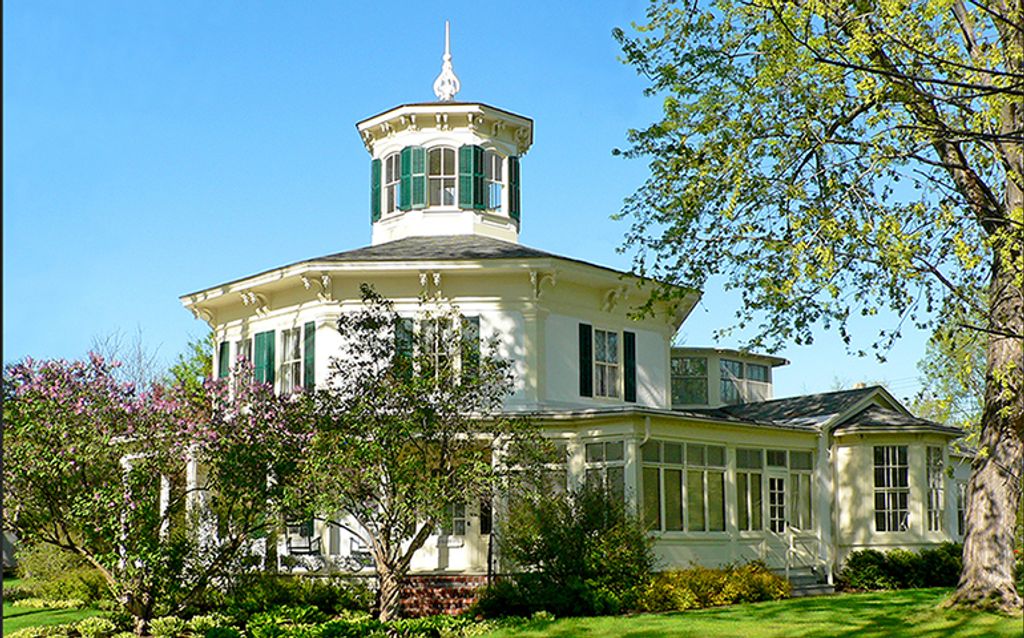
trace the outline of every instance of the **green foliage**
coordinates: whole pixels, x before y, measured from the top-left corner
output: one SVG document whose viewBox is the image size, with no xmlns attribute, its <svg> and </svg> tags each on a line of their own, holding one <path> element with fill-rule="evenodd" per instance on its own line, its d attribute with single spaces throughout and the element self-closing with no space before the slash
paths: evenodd
<svg viewBox="0 0 1024 638">
<path fill-rule="evenodd" d="M 117 631 L 118 627 L 112 620 L 102 617 L 90 617 L 82 620 L 75 624 L 75 628 L 83 638 L 107 638 L 113 635 Z"/>
<path fill-rule="evenodd" d="M 7 634 L 8 638 L 68 638 L 72 635 L 73 629 L 73 625 L 69 624 L 62 624 L 58 625 L 44 625 L 24 628 Z"/>
<path fill-rule="evenodd" d="M 502 539 L 502 556 L 524 571 L 483 590 L 475 609 L 484 616 L 529 615 L 542 609 L 558 616 L 611 614 L 632 608 L 649 580 L 654 561 L 650 538 L 641 521 L 626 512 L 621 498 L 602 490 L 585 489 L 579 492 L 538 499 L 523 499 L 512 510 L 507 532 Z"/>
<path fill-rule="evenodd" d="M 337 577 L 282 576 L 256 573 L 244 575 L 237 579 L 226 593 L 207 597 L 200 607 L 205 610 L 220 609 L 232 617 L 244 621 L 254 614 L 280 607 L 315 606 L 321 613 L 332 616 L 347 611 L 368 611 L 373 605 L 373 593 L 362 581 Z"/>
<path fill-rule="evenodd" d="M 187 623 L 189 631 L 198 636 L 204 636 L 211 629 L 221 627 L 228 627 L 233 623 L 229 616 L 217 613 L 206 614 L 193 616 Z"/>
<path fill-rule="evenodd" d="M 78 600 L 92 606 L 102 600 L 110 600 L 109 587 L 98 570 L 89 566 L 85 560 L 72 553 L 45 542 L 20 545 L 17 553 L 19 574 L 23 580 L 12 593 L 5 590 L 5 597 L 14 594 L 11 599 L 24 598 L 39 598 L 53 600 Z"/>
<path fill-rule="evenodd" d="M 947 542 L 935 548 L 926 549 L 918 553 L 897 549 L 884 553 L 876 550 L 861 550 L 850 554 L 838 576 L 837 587 L 847 590 L 885 590 L 956 585 L 961 571 L 962 545 Z"/>
<path fill-rule="evenodd" d="M 525 419 L 505 414 L 502 401 L 514 390 L 513 363 L 500 355 L 498 336 L 480 338 L 477 326 L 460 316 L 459 309 L 435 299 L 423 299 L 415 318 L 399 317 L 392 303 L 364 284 L 362 308 L 342 314 L 338 324 L 345 357 L 331 361 L 331 379 L 314 393 L 313 438 L 299 470 L 306 482 L 295 490 L 296 507 L 308 514 L 338 511 L 354 519 L 371 538 L 382 595 L 378 612 L 385 621 L 397 612 L 397 586 L 408 569 L 412 555 L 435 532 L 449 504 L 458 501 L 472 506 L 499 489 L 506 489 L 520 474 L 492 461 L 490 441 L 501 440 L 518 453 L 510 461 L 527 467 L 521 452 L 540 446 L 540 431 Z"/>
<path fill-rule="evenodd" d="M 203 634 L 204 638 L 241 638 L 242 636 L 241 632 L 237 629 L 229 626 L 230 627 L 214 627 L 210 628 Z"/>
<path fill-rule="evenodd" d="M 640 609 L 647 611 L 684 611 L 688 609 L 781 599 L 788 597 L 790 592 L 789 583 L 782 577 L 774 573 L 760 560 L 740 565 L 731 565 L 718 569 L 695 565 L 687 569 L 666 571 L 655 575 L 645 591 L 639 605 Z"/>
<path fill-rule="evenodd" d="M 182 619 L 174 616 L 166 616 L 151 620 L 149 628 L 151 635 L 157 638 L 179 638 L 188 632 L 188 623 Z"/>
<path fill-rule="evenodd" d="M 33 598 L 22 598 L 11 603 L 15 607 L 33 609 L 76 609 L 85 606 L 85 601 L 78 599 L 55 599 Z"/>
</svg>

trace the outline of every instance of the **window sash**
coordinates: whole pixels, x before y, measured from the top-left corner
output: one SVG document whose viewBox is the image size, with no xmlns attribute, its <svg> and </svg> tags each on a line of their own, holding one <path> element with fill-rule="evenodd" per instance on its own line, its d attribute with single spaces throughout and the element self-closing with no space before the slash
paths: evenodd
<svg viewBox="0 0 1024 638">
<path fill-rule="evenodd" d="M 886 532 L 906 531 L 909 527 L 909 470 L 907 454 L 907 446 L 875 446 L 873 450 L 874 461 L 875 511 L 875 531 Z"/>
</svg>

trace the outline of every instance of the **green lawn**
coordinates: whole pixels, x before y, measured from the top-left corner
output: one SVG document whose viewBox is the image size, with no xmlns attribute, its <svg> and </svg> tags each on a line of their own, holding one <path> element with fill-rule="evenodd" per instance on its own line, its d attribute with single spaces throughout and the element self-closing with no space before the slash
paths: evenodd
<svg viewBox="0 0 1024 638">
<path fill-rule="evenodd" d="M 27 627 L 74 622 L 101 613 L 97 610 L 89 609 L 34 609 L 14 607 L 5 600 L 2 607 L 3 619 L 2 626 L 4 635 Z M 20 583 L 19 579 L 8 578 L 2 581 L 5 588 Z"/>
<path fill-rule="evenodd" d="M 831 638 L 837 636 L 855 636 L 869 638 L 888 638 L 897 636 L 977 638 L 1024 637 L 1024 619 L 985 613 L 955 612 L 936 608 L 950 589 L 923 589 L 870 594 L 851 594 L 742 605 L 678 613 L 562 620 L 488 634 L 488 638 L 510 637 L 581 638 L 735 637 L 748 638 Z"/>
</svg>

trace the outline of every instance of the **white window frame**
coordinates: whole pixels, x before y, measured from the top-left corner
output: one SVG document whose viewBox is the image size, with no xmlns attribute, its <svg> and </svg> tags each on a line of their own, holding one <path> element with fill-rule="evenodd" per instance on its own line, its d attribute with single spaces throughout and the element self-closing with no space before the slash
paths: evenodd
<svg viewBox="0 0 1024 638">
<path fill-rule="evenodd" d="M 401 154 L 397 152 L 387 155 L 384 159 L 384 170 L 383 181 L 384 189 L 383 214 L 403 212 L 398 208 L 401 195 Z"/>
<path fill-rule="evenodd" d="M 722 444 L 651 439 L 640 449 L 641 476 L 649 479 L 653 473 L 643 471 L 656 469 L 659 510 L 656 527 L 650 529 L 654 532 L 671 533 L 722 534 L 727 531 L 728 499 L 726 477 L 728 464 L 726 446 Z M 667 525 L 667 494 L 665 476 L 666 471 L 680 471 L 680 508 L 681 528 L 669 529 Z M 701 483 L 701 510 L 703 525 L 700 529 L 693 529 L 691 518 L 689 479 L 691 473 L 699 474 Z M 720 529 L 710 529 L 711 504 L 709 487 L 710 483 L 709 477 L 720 480 L 722 485 L 721 495 L 722 503 L 721 517 L 722 524 Z M 666 445 L 680 445 L 680 462 L 667 460 Z M 701 464 L 690 461 L 691 447 L 695 450 L 703 448 Z M 712 463 L 708 451 L 712 448 L 721 451 L 721 464 Z M 644 491 L 650 486 L 642 485 Z M 642 493 L 641 502 L 646 500 Z M 645 451 L 645 446 L 653 446 Z"/>
<path fill-rule="evenodd" d="M 761 448 L 736 448 L 737 461 L 736 466 L 736 489 L 737 529 L 741 532 L 763 532 L 765 522 L 764 509 L 766 504 L 765 493 L 765 451 Z M 758 455 L 759 467 L 740 467 L 739 460 L 739 454 L 741 450 L 745 452 L 752 452 Z M 754 500 L 754 477 L 756 477 L 758 500 L 756 508 Z M 746 491 L 741 493 L 740 482 L 740 476 L 745 477 Z M 745 507 L 747 517 L 746 526 L 742 522 L 740 514 Z M 754 524 L 756 511 L 758 525 Z"/>
<path fill-rule="evenodd" d="M 503 210 L 504 192 L 504 157 L 495 151 L 491 150 L 484 150 L 484 170 L 486 209 L 492 211 L 499 211 Z"/>
<path fill-rule="evenodd" d="M 280 330 L 280 352 L 278 366 L 279 389 L 281 394 L 290 394 L 303 387 L 302 379 L 303 369 L 304 346 L 303 331 L 302 326 Z M 295 348 L 296 354 L 295 358 L 289 358 L 288 346 L 288 339 L 291 334 L 295 334 Z M 289 384 L 287 380 L 289 369 L 294 376 L 293 383 Z"/>
<path fill-rule="evenodd" d="M 943 517 L 945 504 L 943 448 L 936 446 L 926 446 L 926 483 L 928 491 L 926 505 L 927 532 L 943 532 Z"/>
<path fill-rule="evenodd" d="M 721 403 L 728 405 L 732 405 L 745 402 L 745 394 L 743 385 L 744 373 L 744 361 L 722 357 L 719 360 L 719 373 L 720 377 L 719 390 L 719 398 Z M 730 385 L 734 390 L 736 394 L 736 401 L 727 400 L 725 388 Z M 738 375 L 735 371 L 726 369 L 726 363 L 738 365 Z"/>
<path fill-rule="evenodd" d="M 447 208 L 456 207 L 459 201 L 458 184 L 458 150 L 450 146 L 438 145 L 426 150 L 426 169 L 427 207 L 436 208 Z M 435 152 L 440 154 L 439 167 L 439 173 L 432 173 L 431 158 Z M 447 152 L 451 152 L 451 163 L 450 167 L 446 164 L 445 157 Z M 435 184 L 437 184 L 437 200 L 435 203 Z M 451 202 L 446 201 L 449 195 Z"/>
<path fill-rule="evenodd" d="M 670 366 L 672 403 L 676 405 L 705 405 L 709 404 L 708 357 L 704 356 L 672 356 Z M 694 380 L 699 380 L 703 382 L 703 401 L 686 401 L 685 391 L 686 383 Z M 703 361 L 704 375 L 693 374 L 688 365 L 688 361 Z M 680 389 L 679 403 L 675 402 L 677 382 Z"/>
<path fill-rule="evenodd" d="M 594 327 L 593 332 L 593 353 L 592 357 L 593 373 L 593 392 L 595 398 L 612 399 L 619 399 L 622 395 L 622 337 L 620 331 Z M 604 360 L 599 359 L 599 340 L 603 341 L 605 356 Z M 608 342 L 610 337 L 614 337 L 614 348 L 608 349 Z M 614 360 L 608 361 L 609 352 L 614 356 Z"/>
<path fill-rule="evenodd" d="M 626 441 L 620 439 L 584 440 L 584 480 L 588 485 L 601 487 L 624 499 L 625 489 Z M 598 477 L 596 482 L 590 477 Z"/>
<path fill-rule="evenodd" d="M 874 472 L 874 528 L 876 532 L 885 533 L 905 532 L 909 530 L 910 509 L 909 504 L 909 447 L 905 445 L 872 446 L 872 457 Z M 881 464 L 878 458 L 880 450 L 882 455 Z M 905 462 L 900 463 L 901 454 Z"/>
</svg>

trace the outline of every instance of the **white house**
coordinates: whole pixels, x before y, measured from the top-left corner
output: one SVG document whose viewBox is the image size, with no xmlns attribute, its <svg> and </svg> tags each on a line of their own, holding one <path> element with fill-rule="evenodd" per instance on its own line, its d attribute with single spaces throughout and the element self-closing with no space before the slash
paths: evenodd
<svg viewBox="0 0 1024 638">
<path fill-rule="evenodd" d="M 647 284 L 632 274 L 522 246 L 517 237 L 530 212 L 521 204 L 521 166 L 534 138 L 531 119 L 485 104 L 453 101 L 458 85 L 446 56 L 445 69 L 435 86 L 439 101 L 401 105 L 358 122 L 357 128 L 370 157 L 371 245 L 317 257 L 183 295 L 181 303 L 213 328 L 218 344 L 215 360 L 221 376 L 239 353 L 252 358 L 258 378 L 285 388 L 322 383 L 339 342 L 336 319 L 360 303 L 359 284 L 369 281 L 402 312 L 413 313 L 421 293 L 439 294 L 479 321 L 481 337 L 499 336 L 506 356 L 515 361 L 518 382 L 505 409 L 530 413 L 566 450 L 566 486 L 597 480 L 613 488 L 649 522 L 662 567 L 723 563 L 761 558 L 778 569 L 810 570 L 828 582 L 847 553 L 862 548 L 917 548 L 961 538 L 967 464 L 949 446 L 960 430 L 916 418 L 881 386 L 773 400 L 772 379 L 787 362 L 777 357 L 720 348 L 674 348 L 671 341 L 700 297 L 697 290 L 681 290 L 676 303 L 659 302 L 640 320 L 629 312 L 650 298 Z M 488 568 L 489 513 L 472 503 L 453 507 L 447 528 L 418 553 L 413 570 L 423 573 L 483 574 Z M 342 565 L 360 547 L 335 526 L 321 523 L 292 529 L 282 550 Z"/>
</svg>

